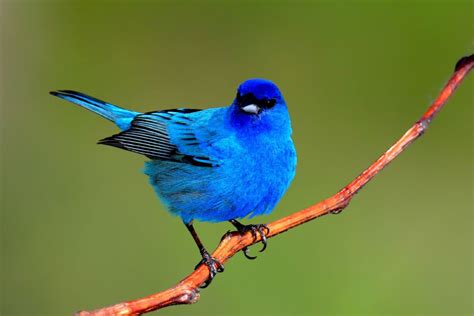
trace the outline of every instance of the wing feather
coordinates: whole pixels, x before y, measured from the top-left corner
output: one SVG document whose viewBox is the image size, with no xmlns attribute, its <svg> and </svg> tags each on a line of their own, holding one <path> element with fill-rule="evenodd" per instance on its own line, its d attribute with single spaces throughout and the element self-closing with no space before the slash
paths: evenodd
<svg viewBox="0 0 474 316">
<path fill-rule="evenodd" d="M 103 139 L 97 143 L 112 146 L 136 153 L 144 155 L 151 159 L 156 159 L 187 163 L 200 166 L 211 167 L 216 166 L 216 162 L 209 157 L 193 155 L 188 155 L 179 151 L 178 147 L 172 143 L 168 129 L 173 126 L 179 127 L 182 136 L 179 140 L 191 146 L 198 146 L 199 142 L 192 128 L 193 119 L 185 114 L 195 112 L 200 110 L 188 109 L 166 110 L 168 111 L 151 112 L 137 115 L 131 123 L 130 128 L 119 133 Z"/>
</svg>

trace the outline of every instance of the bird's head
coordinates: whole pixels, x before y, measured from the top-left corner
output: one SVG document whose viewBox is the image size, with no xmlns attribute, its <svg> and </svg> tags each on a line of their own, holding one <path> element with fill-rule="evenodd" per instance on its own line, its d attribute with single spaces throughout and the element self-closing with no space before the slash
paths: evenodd
<svg viewBox="0 0 474 316">
<path fill-rule="evenodd" d="M 277 86 L 271 81 L 263 79 L 251 79 L 244 82 L 239 86 L 234 103 L 242 112 L 248 115 L 258 115 L 266 111 L 271 111 L 272 108 L 284 102 L 282 95 Z"/>
<path fill-rule="evenodd" d="M 241 84 L 238 89 L 236 97 L 231 107 L 231 120 L 234 125 L 238 125 L 239 128 L 244 127 L 266 129 L 285 128 L 289 127 L 290 121 L 285 101 L 278 87 L 271 81 L 264 79 L 249 79 Z"/>
</svg>

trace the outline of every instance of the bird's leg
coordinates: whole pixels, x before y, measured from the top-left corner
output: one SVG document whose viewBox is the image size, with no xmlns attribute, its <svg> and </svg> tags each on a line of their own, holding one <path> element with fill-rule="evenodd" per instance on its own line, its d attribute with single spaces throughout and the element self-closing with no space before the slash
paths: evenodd
<svg viewBox="0 0 474 316">
<path fill-rule="evenodd" d="M 208 279 L 200 288 L 206 288 L 212 281 L 216 274 L 224 271 L 224 267 L 223 264 L 209 254 L 209 253 L 205 248 L 199 238 L 191 222 L 189 223 L 184 223 L 191 234 L 195 242 L 198 247 L 202 257 L 202 260 L 196 265 L 195 270 L 200 264 L 204 263 L 208 268 L 210 272 L 210 275 Z"/>
<path fill-rule="evenodd" d="M 241 233 L 245 233 L 249 231 L 251 232 L 254 239 L 258 238 L 257 237 L 257 233 L 260 235 L 263 246 L 260 252 L 262 252 L 266 249 L 267 245 L 267 240 L 266 236 L 270 231 L 267 225 L 263 224 L 255 224 L 245 225 L 234 219 L 228 221 Z M 248 253 L 248 247 L 244 247 L 242 250 L 246 258 L 252 260 L 256 258 L 256 256 L 250 256 Z"/>
</svg>

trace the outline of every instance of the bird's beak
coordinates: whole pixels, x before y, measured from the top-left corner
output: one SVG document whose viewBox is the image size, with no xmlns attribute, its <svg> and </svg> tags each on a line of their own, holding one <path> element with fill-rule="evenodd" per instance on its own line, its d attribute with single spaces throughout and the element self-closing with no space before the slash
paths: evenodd
<svg viewBox="0 0 474 316">
<path fill-rule="evenodd" d="M 250 114 L 258 114 L 260 111 L 260 107 L 254 104 L 250 104 L 243 107 L 242 108 L 243 111 Z"/>
</svg>

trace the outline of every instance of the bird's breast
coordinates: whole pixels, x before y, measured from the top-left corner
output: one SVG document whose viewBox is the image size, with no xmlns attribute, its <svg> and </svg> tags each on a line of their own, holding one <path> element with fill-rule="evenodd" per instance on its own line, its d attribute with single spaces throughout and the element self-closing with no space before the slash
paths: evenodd
<svg viewBox="0 0 474 316">
<path fill-rule="evenodd" d="M 219 168 L 223 182 L 229 185 L 228 191 L 233 192 L 227 198 L 241 218 L 250 214 L 257 215 L 270 212 L 284 193 L 288 187 L 295 174 L 296 162 L 296 156 L 293 144 L 291 139 L 284 142 L 264 141 L 247 146 L 238 153 L 235 158 L 225 163 Z"/>
<path fill-rule="evenodd" d="M 150 177 L 150 181 L 159 196 L 165 203 L 173 214 L 181 216 L 184 221 L 196 220 L 217 222 L 222 221 L 267 213 L 271 211 L 286 190 L 295 173 L 296 159 L 293 144 L 290 139 L 283 142 L 264 141 L 241 144 L 234 140 L 224 140 L 218 144 L 214 144 L 213 154 L 218 156 L 220 163 L 217 167 L 199 167 L 183 163 L 160 161 L 154 161 L 147 164 L 146 172 Z"/>
</svg>

